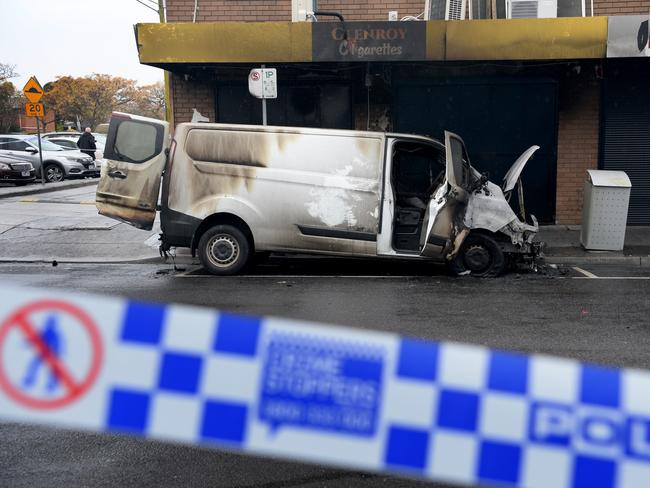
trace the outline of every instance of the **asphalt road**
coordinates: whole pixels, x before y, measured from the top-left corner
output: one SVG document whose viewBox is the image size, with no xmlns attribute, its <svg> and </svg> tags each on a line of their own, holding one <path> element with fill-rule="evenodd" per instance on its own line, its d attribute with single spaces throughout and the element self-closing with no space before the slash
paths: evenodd
<svg viewBox="0 0 650 488">
<path fill-rule="evenodd" d="M 438 340 L 452 340 L 526 352 L 538 352 L 621 366 L 650 368 L 650 268 L 599 265 L 548 269 L 540 273 L 511 274 L 498 279 L 451 278 L 440 268 L 432 267 L 424 269 L 405 264 L 313 259 L 273 260 L 246 276 L 213 278 L 195 269 L 174 270 L 170 264 L 128 265 L 82 265 L 0 264 L 0 283 L 67 289 L 156 301 L 203 305 L 242 313 L 271 315 L 381 330 Z M 65 432 L 27 426 L 0 424 L 0 486 L 185 486 L 233 487 L 326 486 L 441 486 L 383 476 L 239 456 L 190 447 L 142 441 L 136 439 Z"/>
</svg>

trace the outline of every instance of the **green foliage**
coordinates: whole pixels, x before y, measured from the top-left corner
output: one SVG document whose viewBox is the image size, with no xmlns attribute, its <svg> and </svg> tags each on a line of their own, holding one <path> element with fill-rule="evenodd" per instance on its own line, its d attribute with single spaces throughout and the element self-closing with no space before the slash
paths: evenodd
<svg viewBox="0 0 650 488">
<path fill-rule="evenodd" d="M 67 120 L 76 121 L 78 116 L 82 126 L 95 128 L 98 124 L 108 122 L 112 111 L 122 111 L 161 118 L 158 114 L 162 113 L 164 118 L 164 90 L 160 84 L 138 87 L 134 80 L 102 74 L 94 74 L 89 76 L 79 77 L 63 76 L 45 85 L 45 95 L 43 100 L 47 108 L 55 110 L 58 123 Z M 162 89 L 162 99 L 160 95 Z"/>
<path fill-rule="evenodd" d="M 22 97 L 21 93 L 17 91 L 12 83 L 8 81 L 0 82 L 0 133 L 10 132 L 19 130 L 18 124 L 18 113 L 20 109 L 20 102 Z"/>
</svg>

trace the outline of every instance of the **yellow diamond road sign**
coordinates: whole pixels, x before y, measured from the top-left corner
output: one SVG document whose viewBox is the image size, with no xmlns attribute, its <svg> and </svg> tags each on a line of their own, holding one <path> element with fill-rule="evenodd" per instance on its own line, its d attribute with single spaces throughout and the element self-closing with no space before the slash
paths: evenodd
<svg viewBox="0 0 650 488">
<path fill-rule="evenodd" d="M 33 75 L 28 81 L 23 88 L 23 92 L 27 99 L 32 103 L 36 103 L 40 100 L 43 95 L 43 89 L 37 79 Z"/>
</svg>

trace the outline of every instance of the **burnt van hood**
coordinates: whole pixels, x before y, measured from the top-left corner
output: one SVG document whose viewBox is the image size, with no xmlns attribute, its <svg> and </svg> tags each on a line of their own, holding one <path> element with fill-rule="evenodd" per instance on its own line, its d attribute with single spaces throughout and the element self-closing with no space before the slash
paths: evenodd
<svg viewBox="0 0 650 488">
<path fill-rule="evenodd" d="M 503 194 L 506 194 L 511 191 L 516 185 L 523 170 L 527 163 L 536 151 L 540 149 L 540 146 L 534 145 L 523 152 L 510 168 L 504 177 L 502 185 Z"/>
</svg>

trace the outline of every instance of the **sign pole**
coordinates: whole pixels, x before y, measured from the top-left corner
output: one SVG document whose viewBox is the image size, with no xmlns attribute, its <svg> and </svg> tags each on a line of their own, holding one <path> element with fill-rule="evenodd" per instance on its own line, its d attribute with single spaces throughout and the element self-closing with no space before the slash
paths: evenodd
<svg viewBox="0 0 650 488">
<path fill-rule="evenodd" d="M 267 124 L 267 111 L 266 98 L 263 93 L 262 104 L 262 113 L 263 125 L 266 126 Z M 264 71 L 265 65 L 263 64 L 261 65 L 262 71 L 262 79 L 264 82 Z"/>
<path fill-rule="evenodd" d="M 45 177 L 43 165 L 42 151 L 40 133 L 40 123 L 39 118 L 45 114 L 43 103 L 38 103 L 44 94 L 44 90 L 34 75 L 28 81 L 23 88 L 23 93 L 30 103 L 26 103 L 26 112 L 27 116 L 33 116 L 36 120 L 39 154 L 41 177 L 41 182 L 44 187 L 45 184 Z"/>
<path fill-rule="evenodd" d="M 45 179 L 43 163 L 42 152 L 41 142 L 40 131 L 39 116 L 35 117 L 36 121 L 37 131 L 37 136 L 39 152 L 40 167 L 41 177 L 41 183 L 43 187 L 45 184 Z"/>
</svg>

